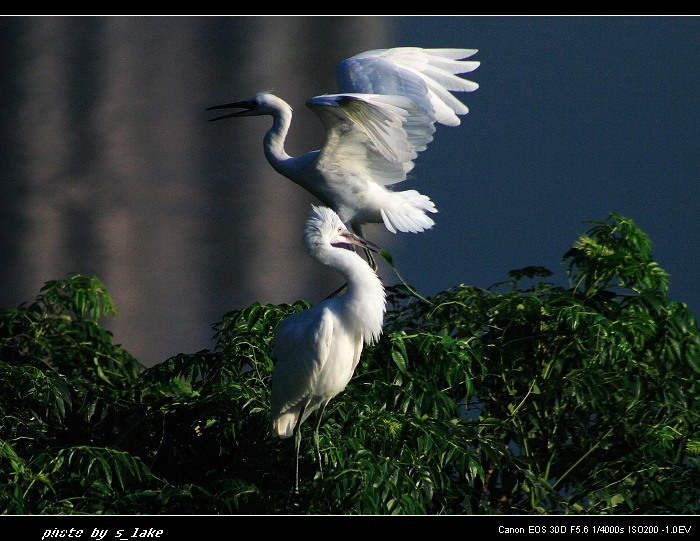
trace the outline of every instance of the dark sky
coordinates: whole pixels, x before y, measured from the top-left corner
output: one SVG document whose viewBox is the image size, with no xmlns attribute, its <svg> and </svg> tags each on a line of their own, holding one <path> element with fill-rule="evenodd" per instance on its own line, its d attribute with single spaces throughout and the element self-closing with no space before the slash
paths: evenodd
<svg viewBox="0 0 700 541">
<path fill-rule="evenodd" d="M 561 257 L 590 225 L 582 222 L 605 220 L 612 211 L 631 219 L 652 239 L 654 260 L 671 275 L 670 297 L 686 303 L 696 314 L 700 309 L 700 293 L 694 276 L 700 264 L 698 245 L 700 224 L 700 19 L 693 17 L 401 17 L 395 45 L 478 47 L 481 66 L 469 76 L 481 85 L 475 93 L 462 95 L 470 110 L 459 127 L 439 129 L 430 148 L 418 158 L 412 186 L 431 197 L 439 209 L 434 230 L 422 235 L 403 235 L 391 252 L 404 278 L 428 296 L 460 282 L 485 287 L 507 278 L 508 270 L 539 264 L 555 272 L 554 279 L 566 282 Z"/>
</svg>

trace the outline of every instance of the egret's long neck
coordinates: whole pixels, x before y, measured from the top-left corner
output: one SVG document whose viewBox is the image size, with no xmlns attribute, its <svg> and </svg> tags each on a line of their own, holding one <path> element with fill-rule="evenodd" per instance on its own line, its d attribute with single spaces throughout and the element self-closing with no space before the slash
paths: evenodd
<svg viewBox="0 0 700 541">
<path fill-rule="evenodd" d="M 344 277 L 347 283 L 347 291 L 336 299 L 346 305 L 362 328 L 364 338 L 366 342 L 376 341 L 381 332 L 385 310 L 385 291 L 380 279 L 367 263 L 355 252 L 341 248 L 333 248 L 326 254 L 326 263 L 338 270 Z"/>
<path fill-rule="evenodd" d="M 265 135 L 264 140 L 264 153 L 269 163 L 281 174 L 286 175 L 287 171 L 286 165 L 291 158 L 285 150 L 284 145 L 291 124 L 292 114 L 291 107 L 285 106 L 276 110 L 272 116 L 273 120 L 272 126 Z"/>
</svg>

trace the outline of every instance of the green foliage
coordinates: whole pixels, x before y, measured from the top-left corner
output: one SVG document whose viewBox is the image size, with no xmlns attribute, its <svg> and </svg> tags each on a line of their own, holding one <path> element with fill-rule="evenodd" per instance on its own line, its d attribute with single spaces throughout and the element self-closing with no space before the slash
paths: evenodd
<svg viewBox="0 0 700 541">
<path fill-rule="evenodd" d="M 675 514 L 700 512 L 700 331 L 693 313 L 667 296 L 669 277 L 651 257 L 651 242 L 631 220 L 612 213 L 605 222 L 595 222 L 562 259 L 570 287 L 554 286 L 549 270 L 535 266 L 509 272 L 508 279 L 485 290 L 460 284 L 427 300 L 405 285 L 390 288 L 384 333 L 379 343 L 367 348 L 349 387 L 329 404 L 319 434 L 325 468 L 318 473 L 311 443 L 311 422 L 302 426 L 299 493 L 294 493 L 294 441 L 271 439 L 267 426 L 273 363 L 267 352 L 275 329 L 282 319 L 310 304 L 254 305 L 225 314 L 214 328 L 214 349 L 178 355 L 146 370 L 98 325 L 98 320 L 117 313 L 103 285 L 95 278 L 78 275 L 47 283 L 33 304 L 0 312 L 0 508 L 4 514 L 245 514 L 564 514 Z"/>
</svg>

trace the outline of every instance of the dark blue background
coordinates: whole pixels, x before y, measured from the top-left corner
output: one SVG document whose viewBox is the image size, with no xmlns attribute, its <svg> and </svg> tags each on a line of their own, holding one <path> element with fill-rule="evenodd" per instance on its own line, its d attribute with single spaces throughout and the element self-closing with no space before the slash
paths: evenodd
<svg viewBox="0 0 700 541">
<path fill-rule="evenodd" d="M 700 311 L 700 294 L 694 276 L 700 262 L 697 245 L 700 232 L 700 26 L 699 18 L 655 17 L 424 17 L 400 19 L 399 44 L 471 46 L 480 49 L 477 58 L 483 63 L 473 75 L 481 88 L 463 99 L 471 109 L 458 129 L 441 129 L 415 169 L 416 186 L 432 197 L 439 210 L 434 230 L 424 235 L 400 239 L 393 251 L 401 270 L 422 291 L 429 294 L 462 282 L 485 287 L 504 278 L 508 270 L 529 265 L 544 265 L 565 279 L 561 257 L 590 225 L 581 222 L 606 219 L 611 210 L 632 219 L 652 239 L 654 259 L 671 275 L 670 296 Z"/>
</svg>

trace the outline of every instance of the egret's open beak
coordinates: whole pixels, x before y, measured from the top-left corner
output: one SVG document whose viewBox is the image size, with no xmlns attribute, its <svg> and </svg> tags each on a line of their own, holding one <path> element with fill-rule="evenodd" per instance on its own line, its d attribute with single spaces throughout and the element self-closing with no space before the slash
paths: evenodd
<svg viewBox="0 0 700 541">
<path fill-rule="evenodd" d="M 343 240 L 343 244 L 351 244 L 365 249 L 373 252 L 378 253 L 380 249 L 377 245 L 349 231 L 346 231 L 339 234 L 339 235 Z"/>
<path fill-rule="evenodd" d="M 244 109 L 242 111 L 238 111 L 210 119 L 208 121 L 214 121 L 229 118 L 244 116 L 248 115 L 253 110 L 254 106 L 251 101 L 241 101 L 232 103 L 209 107 L 205 110 L 229 109 L 234 108 Z"/>
</svg>

